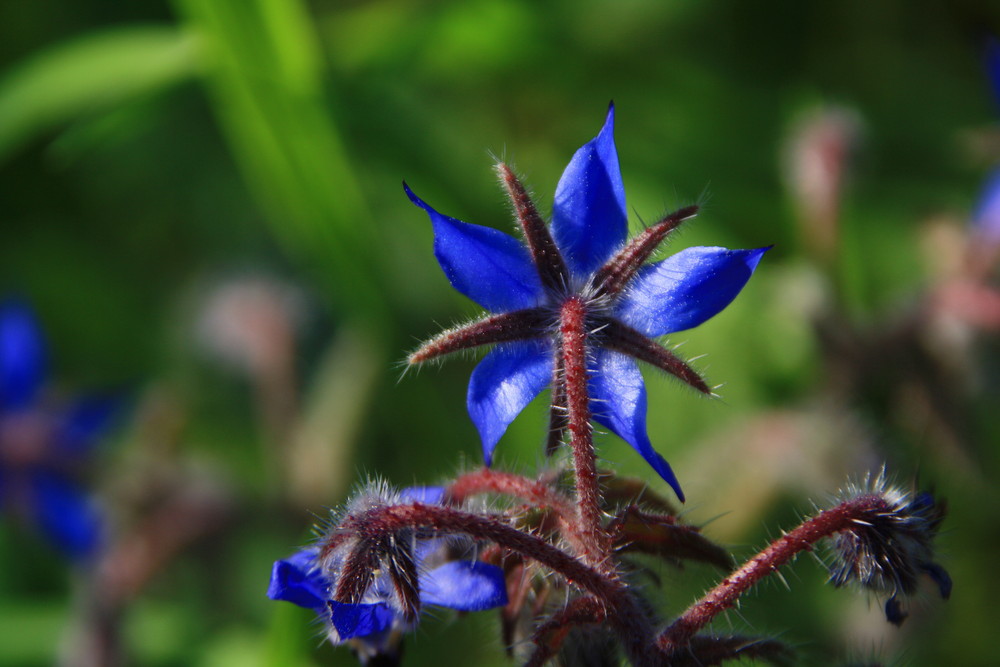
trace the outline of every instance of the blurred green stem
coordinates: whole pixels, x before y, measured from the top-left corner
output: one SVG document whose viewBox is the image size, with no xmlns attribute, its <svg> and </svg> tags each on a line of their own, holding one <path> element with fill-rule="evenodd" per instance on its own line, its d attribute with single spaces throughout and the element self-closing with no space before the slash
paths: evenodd
<svg viewBox="0 0 1000 667">
<path fill-rule="evenodd" d="M 365 321 L 372 335 L 384 331 L 390 317 L 378 268 L 370 215 L 343 144 L 325 105 L 321 53 L 311 19 L 302 0 L 174 0 L 178 12 L 203 41 L 207 60 L 205 77 L 222 130 L 252 192 L 264 208 L 276 236 L 297 261 L 304 263 L 338 304 L 340 312 Z"/>
</svg>

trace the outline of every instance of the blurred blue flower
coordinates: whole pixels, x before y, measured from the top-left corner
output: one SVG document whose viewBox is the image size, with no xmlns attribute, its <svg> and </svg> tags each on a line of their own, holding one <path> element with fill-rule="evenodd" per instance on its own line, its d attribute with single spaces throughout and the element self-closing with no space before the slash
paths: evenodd
<svg viewBox="0 0 1000 667">
<path fill-rule="evenodd" d="M 1000 242 L 1000 170 L 995 170 L 987 179 L 984 185 L 980 199 L 972 217 L 972 224 L 973 230 L 981 239 L 991 243 Z M 991 86 L 999 104 L 1000 102 L 1000 40 L 992 36 L 987 39 L 985 58 L 985 65 Z"/>
<path fill-rule="evenodd" d="M 985 56 L 985 67 L 995 96 L 998 103 L 1000 103 L 1000 39 L 993 36 L 989 36 L 986 43 Z"/>
<path fill-rule="evenodd" d="M 107 429 L 116 411 L 117 401 L 101 397 L 87 397 L 76 400 L 67 407 L 53 408 L 42 398 L 47 372 L 47 352 L 42 333 L 30 308 L 16 298 L 0 301 L 0 510 L 17 516 L 27 523 L 36 527 L 61 551 L 74 560 L 83 560 L 95 553 L 101 538 L 102 520 L 93 500 L 77 481 L 94 446 Z"/>
<path fill-rule="evenodd" d="M 412 202 L 426 211 L 434 227 L 436 257 L 453 287 L 493 314 L 482 320 L 444 333 L 426 343 L 410 357 L 410 363 L 420 363 L 456 351 L 489 344 L 496 344 L 472 373 L 467 397 L 468 411 L 480 433 L 487 466 L 496 445 L 512 420 L 548 385 L 553 391 L 549 447 L 554 449 L 565 431 L 565 386 L 562 379 L 560 311 L 571 298 L 583 302 L 586 313 L 590 409 L 594 419 L 629 443 L 683 499 L 682 491 L 669 465 L 652 447 L 646 431 L 646 390 L 634 358 L 654 365 L 705 393 L 712 393 L 698 374 L 653 339 L 697 326 L 724 309 L 744 287 L 767 248 L 733 250 L 717 247 L 692 247 L 656 263 L 645 264 L 673 228 L 697 212 L 694 206 L 675 211 L 628 242 L 625 196 L 613 134 L 614 110 L 612 105 L 600 134 L 576 152 L 556 188 L 551 227 L 545 224 L 523 186 L 504 163 L 497 170 L 511 198 L 526 244 L 498 230 L 462 222 L 438 212 L 403 185 Z"/>
<path fill-rule="evenodd" d="M 342 549 L 321 560 L 319 547 L 313 546 L 301 550 L 289 558 L 275 562 L 267 595 L 274 600 L 284 600 L 314 611 L 328 623 L 330 641 L 335 644 L 351 641 L 354 648 L 363 658 L 394 652 L 402 633 L 411 629 L 415 622 L 406 619 L 398 589 L 390 574 L 391 567 L 380 568 L 358 605 L 332 600 L 347 549 Z M 454 539 L 438 538 L 421 538 L 410 536 L 414 544 L 412 548 L 418 573 L 419 604 L 444 607 L 462 611 L 480 611 L 506 605 L 507 597 L 503 572 L 498 567 L 480 561 L 451 559 L 456 543 Z M 404 490 L 389 501 L 377 499 L 373 502 L 417 502 L 431 504 L 440 502 L 444 492 L 441 487 L 414 487 Z"/>
<path fill-rule="evenodd" d="M 1000 169 L 991 174 L 984 186 L 980 199 L 972 217 L 972 226 L 973 230 L 981 240 L 991 243 L 1000 243 Z"/>
</svg>

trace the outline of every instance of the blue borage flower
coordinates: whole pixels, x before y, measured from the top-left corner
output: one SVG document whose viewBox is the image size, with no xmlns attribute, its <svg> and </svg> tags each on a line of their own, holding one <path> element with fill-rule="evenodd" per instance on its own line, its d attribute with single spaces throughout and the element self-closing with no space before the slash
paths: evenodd
<svg viewBox="0 0 1000 667">
<path fill-rule="evenodd" d="M 335 601 L 333 595 L 345 573 L 345 562 L 354 544 L 352 540 L 322 559 L 319 547 L 308 547 L 274 564 L 268 594 L 271 599 L 288 601 L 313 610 L 327 623 L 329 640 L 335 644 L 351 641 L 355 649 L 365 657 L 392 652 L 402 633 L 412 629 L 416 619 L 410 618 L 398 586 L 392 575 L 394 563 L 388 562 L 372 578 L 358 604 Z M 412 553 L 417 569 L 417 585 L 420 605 L 438 606 L 463 611 L 480 611 L 506 605 L 507 595 L 503 572 L 496 566 L 475 560 L 455 559 L 456 547 L 469 547 L 456 537 L 445 538 L 421 536 L 412 533 L 394 538 L 395 545 L 405 557 Z M 379 489 L 372 493 L 359 494 L 348 509 L 348 514 L 377 506 L 405 503 L 439 504 L 443 499 L 444 489 L 440 487 L 412 487 L 395 494 Z M 387 553 L 380 556 L 389 561 L 397 556 Z"/>
<path fill-rule="evenodd" d="M 694 206 L 675 211 L 628 242 L 625 197 L 613 135 L 614 109 L 612 104 L 600 134 L 576 152 L 557 185 L 551 227 L 545 224 L 525 189 L 505 163 L 496 168 L 508 192 L 525 238 L 525 244 L 500 231 L 459 221 L 436 211 L 403 184 L 410 201 L 426 211 L 434 227 L 436 257 L 453 287 L 489 311 L 489 317 L 432 338 L 409 357 L 410 363 L 419 363 L 460 350 L 495 344 L 471 375 L 467 399 L 468 411 L 480 434 L 486 463 L 490 466 L 494 448 L 512 420 L 548 385 L 553 389 L 549 451 L 559 444 L 566 428 L 566 388 L 561 367 L 559 311 L 569 299 L 581 299 L 586 312 L 590 409 L 594 419 L 629 443 L 684 500 L 679 484 L 666 460 L 652 448 L 646 429 L 647 398 L 642 376 L 633 358 L 655 365 L 707 394 L 711 390 L 696 372 L 652 339 L 697 326 L 724 309 L 744 287 L 767 248 L 736 250 L 714 247 L 691 247 L 652 265 L 645 263 L 675 227 L 698 212 Z"/>
<path fill-rule="evenodd" d="M 84 397 L 63 408 L 52 408 L 43 399 L 47 370 L 47 353 L 41 330 L 30 308 L 16 298 L 0 301 L 0 509 L 20 516 L 37 527 L 61 551 L 73 559 L 81 560 L 93 555 L 100 541 L 103 523 L 93 500 L 78 483 L 77 474 L 109 425 L 117 409 L 117 401 L 101 397 Z"/>
</svg>

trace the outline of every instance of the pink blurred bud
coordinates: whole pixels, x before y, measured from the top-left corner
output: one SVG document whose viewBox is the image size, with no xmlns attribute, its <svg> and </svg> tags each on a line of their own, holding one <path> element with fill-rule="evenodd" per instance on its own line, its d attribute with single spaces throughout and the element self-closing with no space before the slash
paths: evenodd
<svg viewBox="0 0 1000 667">
<path fill-rule="evenodd" d="M 793 126 L 785 148 L 785 180 L 793 200 L 804 241 L 809 249 L 826 262 L 837 252 L 838 228 L 843 185 L 851 156 L 859 140 L 861 125 L 858 115 L 851 110 L 840 107 L 822 107 L 807 114 Z"/>
</svg>

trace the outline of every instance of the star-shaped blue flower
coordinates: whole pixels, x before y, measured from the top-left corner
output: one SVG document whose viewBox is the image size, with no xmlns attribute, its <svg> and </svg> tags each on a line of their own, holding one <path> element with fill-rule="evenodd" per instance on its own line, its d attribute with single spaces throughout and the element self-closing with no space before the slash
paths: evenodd
<svg viewBox="0 0 1000 667">
<path fill-rule="evenodd" d="M 411 630 L 414 621 L 407 618 L 397 585 L 392 579 L 392 566 L 380 568 L 365 592 L 360 603 L 354 604 L 333 600 L 346 555 L 341 551 L 322 561 L 319 547 L 310 547 L 274 564 L 268 594 L 271 599 L 288 601 L 313 610 L 329 623 L 331 640 L 334 644 L 356 639 L 367 656 L 393 651 L 399 633 Z M 406 549 L 414 554 L 418 573 L 417 584 L 420 604 L 445 607 L 461 611 L 480 611 L 506 605 L 507 597 L 504 575 L 500 568 L 478 560 L 448 560 L 449 547 L 456 546 L 444 538 L 413 538 L 414 544 Z M 444 493 L 441 487 L 416 487 L 403 490 L 395 500 L 401 502 L 440 503 Z"/>
<path fill-rule="evenodd" d="M 17 515 L 40 530 L 59 550 L 75 560 L 82 560 L 93 554 L 101 538 L 102 520 L 93 500 L 78 482 L 79 474 L 95 445 L 106 431 L 116 410 L 117 401 L 96 397 L 78 399 L 67 407 L 52 408 L 42 397 L 46 378 L 47 354 L 43 336 L 32 311 L 20 300 L 8 299 L 0 303 L 0 509 Z"/>
<path fill-rule="evenodd" d="M 697 326 L 724 309 L 744 287 L 767 248 L 733 250 L 716 247 L 692 247 L 656 263 L 645 264 L 672 229 L 698 212 L 694 205 L 674 212 L 628 241 L 625 196 L 613 135 L 614 115 L 613 105 L 599 134 L 576 152 L 557 185 L 550 228 L 545 224 L 522 184 L 504 163 L 496 167 L 511 198 L 525 242 L 494 229 L 466 223 L 439 213 L 403 185 L 412 202 L 426 211 L 434 227 L 436 257 L 453 287 L 492 313 L 484 319 L 444 333 L 426 343 L 410 356 L 409 363 L 419 363 L 456 351 L 489 344 L 496 345 L 473 371 L 467 395 L 468 411 L 479 432 L 487 466 L 498 441 L 512 420 L 546 387 L 553 386 L 549 450 L 559 444 L 566 429 L 567 386 L 560 352 L 565 341 L 559 315 L 571 300 L 584 312 L 590 411 L 595 420 L 628 442 L 684 500 L 679 484 L 666 460 L 652 448 L 646 429 L 647 397 L 636 358 L 673 374 L 706 394 L 709 386 L 689 366 L 653 339 Z"/>
</svg>

